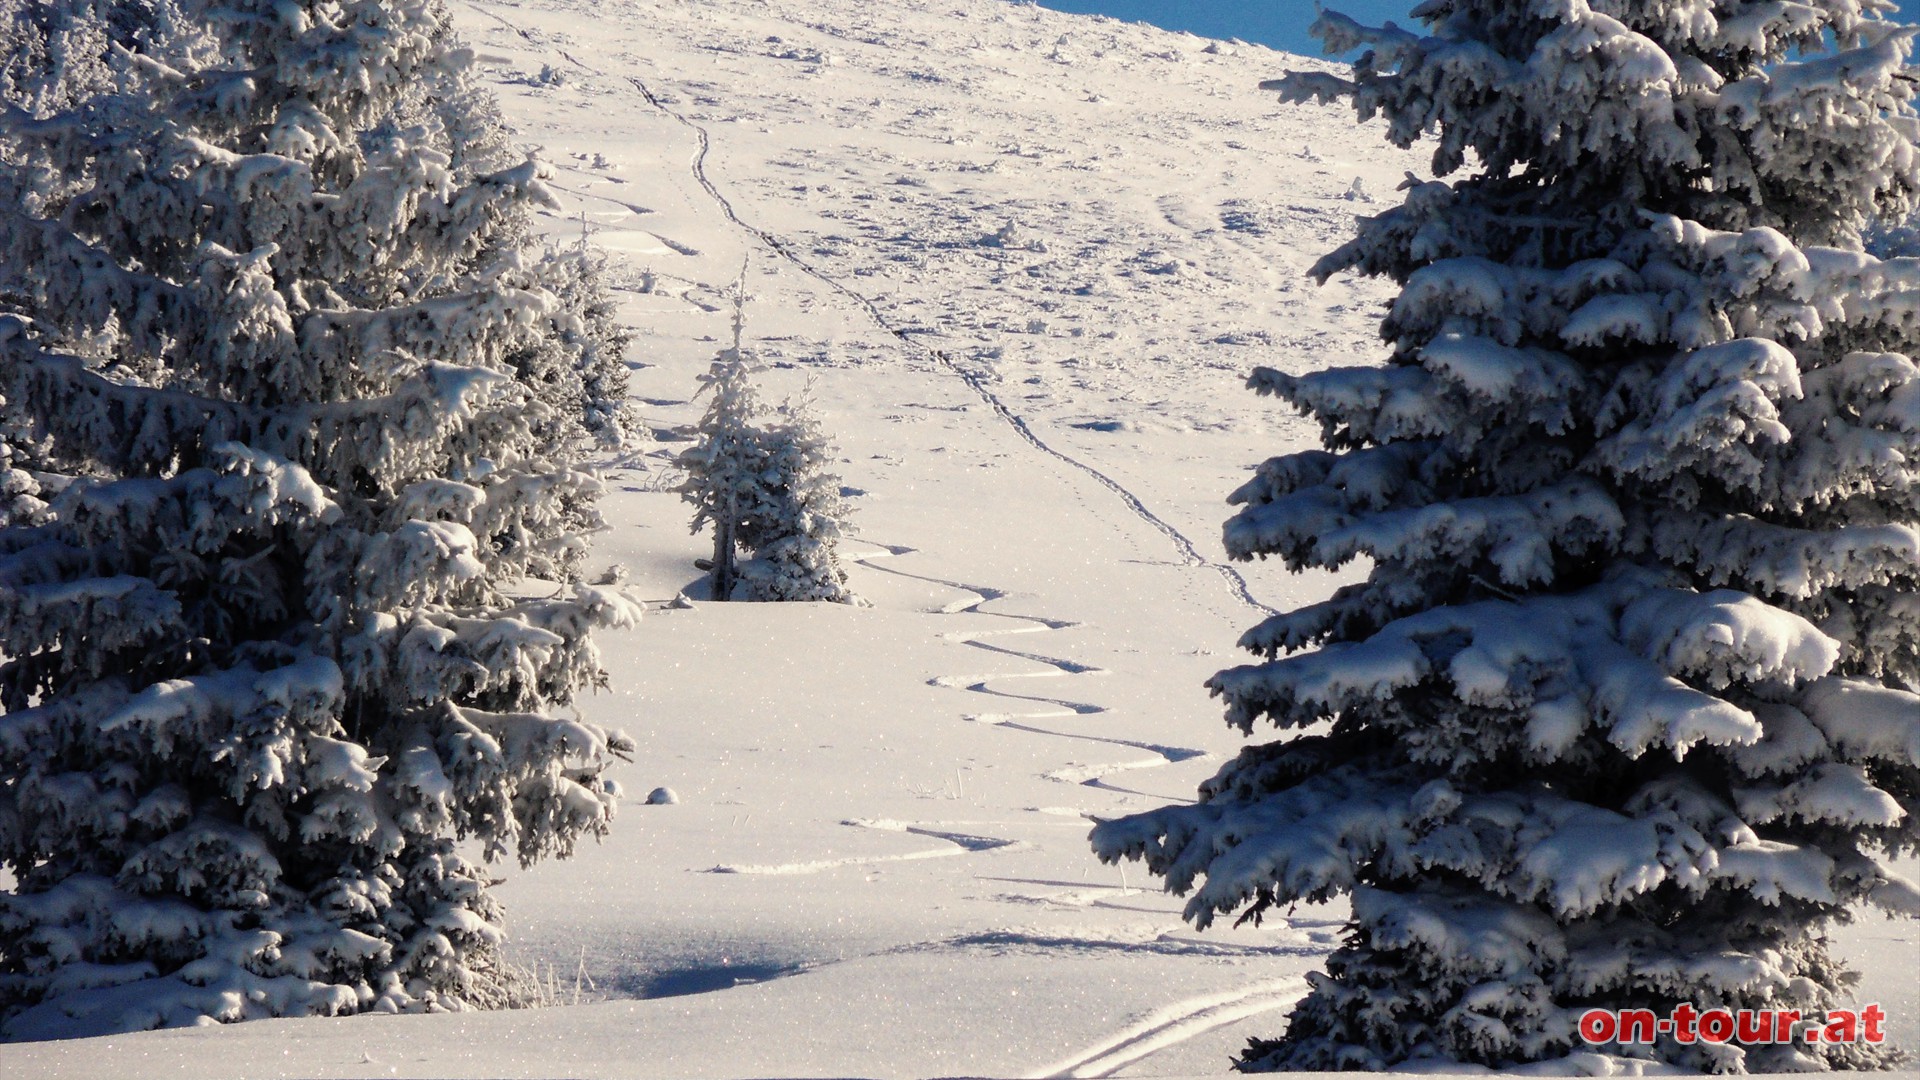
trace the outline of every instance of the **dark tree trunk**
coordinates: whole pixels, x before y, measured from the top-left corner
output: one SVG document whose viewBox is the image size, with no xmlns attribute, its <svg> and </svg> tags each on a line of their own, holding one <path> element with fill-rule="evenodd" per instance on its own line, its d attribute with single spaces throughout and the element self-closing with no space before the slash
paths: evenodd
<svg viewBox="0 0 1920 1080">
<path fill-rule="evenodd" d="M 714 534 L 715 542 L 711 574 L 713 600 L 728 601 L 736 580 L 735 551 L 735 523 L 732 513 L 716 518 Z"/>
</svg>

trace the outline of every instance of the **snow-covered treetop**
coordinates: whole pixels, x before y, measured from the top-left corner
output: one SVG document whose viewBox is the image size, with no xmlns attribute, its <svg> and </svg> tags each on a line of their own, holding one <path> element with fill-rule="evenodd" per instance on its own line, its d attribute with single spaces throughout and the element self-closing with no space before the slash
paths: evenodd
<svg viewBox="0 0 1920 1080">
<path fill-rule="evenodd" d="M 1479 215 L 1525 204 L 1528 221 L 1508 224 L 1539 233 L 1540 262 L 1595 224 L 1574 209 L 1593 202 L 1615 206 L 1600 222 L 1615 229 L 1633 226 L 1632 208 L 1651 207 L 1721 229 L 1785 225 L 1805 242 L 1848 242 L 1872 219 L 1902 220 L 1914 208 L 1920 127 L 1910 112 L 1913 84 L 1899 77 L 1914 30 L 1882 20 L 1895 6 L 1875 0 L 1815 0 L 1785 4 L 1764 0 L 1429 0 L 1413 10 L 1429 34 L 1362 26 L 1345 16 L 1325 11 L 1312 28 L 1334 52 L 1364 49 L 1351 78 L 1300 72 L 1270 84 L 1291 101 L 1351 96 L 1361 117 L 1383 116 L 1389 140 L 1403 147 L 1434 137 L 1433 170 L 1443 176 L 1474 163 L 1484 195 L 1474 209 Z M 1427 251 L 1491 253 L 1470 238 L 1481 231 L 1472 221 L 1427 222 Z M 1344 261 L 1337 255 L 1320 265 L 1322 277 Z"/>
</svg>

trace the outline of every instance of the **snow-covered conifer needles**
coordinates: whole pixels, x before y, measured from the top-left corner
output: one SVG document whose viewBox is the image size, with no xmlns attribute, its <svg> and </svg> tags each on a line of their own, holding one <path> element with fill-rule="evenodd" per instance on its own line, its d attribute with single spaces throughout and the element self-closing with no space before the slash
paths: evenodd
<svg viewBox="0 0 1920 1080">
<path fill-rule="evenodd" d="M 273 1015 L 487 1007 L 517 1000 L 484 858 L 558 856 L 607 828 L 618 792 L 601 771 L 632 746 L 622 734 L 569 718 L 574 695 L 601 679 L 591 633 L 633 620 L 638 609 L 615 593 L 574 584 L 599 486 L 575 467 L 558 400 L 525 382 L 558 333 L 592 335 L 524 256 L 528 205 L 546 198 L 538 164 L 502 155 L 438 6 L 426 0 L 102 2 L 23 15 L 0 106 L 0 367 L 8 449 L 0 514 L 0 854 L 15 883 L 0 899 L 0 1023 L 10 1038 L 68 1036 Z M 511 590 L 525 578 L 546 579 L 534 600 Z"/>
<path fill-rule="evenodd" d="M 1382 274 L 1402 286 L 1380 329 L 1393 354 L 1383 366 L 1255 375 L 1251 385 L 1318 418 L 1326 449 L 1274 458 L 1237 492 L 1225 544 L 1235 558 L 1278 556 L 1297 569 L 1371 560 L 1367 580 L 1251 629 L 1241 643 L 1264 659 L 1212 679 L 1232 724 L 1304 729 L 1291 740 L 1250 748 L 1201 789 L 1200 801 L 1102 824 L 1093 839 L 1104 859 L 1141 858 L 1189 901 L 1193 921 L 1349 893 L 1354 922 L 1280 1039 L 1250 1045 L 1246 1069 L 1376 1068 L 1423 1059 L 1501 1066 L 1584 1050 L 1574 1025 L 1585 1007 L 1797 1008 L 1813 1015 L 1842 1000 L 1848 978 L 1826 951 L 1824 930 L 1862 902 L 1910 912 L 1915 891 L 1884 860 L 1920 845 L 1920 473 L 1920 348 L 1906 298 L 1920 270 L 1859 254 L 1862 228 L 1909 214 L 1920 180 L 1906 31 L 1852 0 L 1766 3 L 1432 0 L 1416 9 L 1430 36 L 1323 15 L 1316 28 L 1331 50 L 1365 49 L 1350 78 L 1299 74 L 1268 84 L 1292 101 L 1349 99 L 1402 147 L 1431 134 L 1436 173 L 1472 170 L 1456 183 L 1408 181 L 1401 205 L 1372 218 L 1313 272 Z M 1719 1071 L 1871 1066 L 1888 1052 L 1854 1043 L 1747 1046 L 1663 1040 L 1604 1049 Z"/>
<path fill-rule="evenodd" d="M 830 469 L 837 452 L 806 392 L 782 404 L 765 432 L 766 468 L 775 481 L 768 495 L 769 510 L 762 536 L 753 546 L 754 557 L 739 567 L 749 599 L 768 601 L 820 600 L 865 605 L 846 586 L 846 574 L 838 562 L 838 542 L 843 536 L 851 509 L 841 491 L 841 477 Z"/>
<path fill-rule="evenodd" d="M 773 410 L 762 401 L 751 376 L 761 368 L 757 359 L 743 344 L 744 315 L 737 300 L 733 344 L 716 356 L 700 390 L 710 398 L 697 430 L 698 442 L 677 458 L 687 477 L 679 490 L 696 509 L 691 529 L 714 528 L 711 597 L 722 600 L 861 602 L 846 588 L 846 574 L 838 565 L 837 546 L 850 510 L 841 492 L 840 477 L 829 470 L 836 452 L 806 394 Z M 737 562 L 739 548 L 753 553 L 750 561 Z"/>
</svg>

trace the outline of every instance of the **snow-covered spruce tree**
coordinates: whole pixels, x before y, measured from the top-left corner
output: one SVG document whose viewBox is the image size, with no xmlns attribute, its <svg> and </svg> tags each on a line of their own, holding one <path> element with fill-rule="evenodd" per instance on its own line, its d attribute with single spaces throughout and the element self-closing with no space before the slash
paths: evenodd
<svg viewBox="0 0 1920 1080">
<path fill-rule="evenodd" d="M 615 304 L 605 284 L 605 259 L 582 246 L 542 249 L 526 215 L 500 222 L 467 257 L 466 270 L 495 275 L 500 285 L 517 290 L 545 290 L 556 300 L 544 315 L 547 331 L 535 334 L 507 357 L 507 367 L 549 407 L 542 419 L 542 438 L 605 449 L 621 447 L 637 433 L 637 421 L 627 399 L 629 376 L 624 353 L 632 335 L 617 321 Z M 444 129 L 450 169 L 458 175 L 488 175 L 510 170 L 524 159 L 492 94 L 472 79 L 468 68 L 459 65 L 409 83 L 395 109 L 401 124 L 429 123 Z M 451 27 L 442 20 L 435 39 L 446 50 L 458 49 Z"/>
<path fill-rule="evenodd" d="M 1371 560 L 1367 580 L 1251 629 L 1241 643 L 1266 659 L 1213 677 L 1231 724 L 1305 730 L 1242 754 L 1202 787 L 1199 801 L 1101 824 L 1093 842 L 1103 859 L 1141 858 L 1189 901 L 1191 921 L 1350 894 L 1353 922 L 1279 1039 L 1250 1044 L 1242 1069 L 1379 1068 L 1416 1058 L 1503 1065 L 1578 1052 L 1577 1018 L 1586 1007 L 1796 1008 L 1813 1015 L 1843 1000 L 1852 977 L 1830 956 L 1824 932 L 1861 902 L 1920 915 L 1920 893 L 1882 863 L 1920 839 L 1920 370 L 1912 359 L 1919 264 L 1858 254 L 1863 224 L 1906 217 L 1920 176 L 1904 31 L 1872 0 L 1429 0 L 1416 9 L 1427 36 L 1323 15 L 1316 28 L 1331 50 L 1365 49 L 1350 78 L 1296 73 L 1274 84 L 1288 100 L 1349 98 L 1401 147 L 1432 135 L 1440 183 L 1409 180 L 1403 204 L 1369 220 L 1313 272 L 1382 274 L 1402 287 L 1381 328 L 1393 352 L 1384 366 L 1254 375 L 1252 385 L 1319 418 L 1326 449 L 1273 458 L 1238 493 L 1224 539 L 1233 557 L 1277 556 L 1296 569 Z M 1665 1039 L 1619 1051 L 1720 1071 L 1882 1065 L 1889 1050 L 1855 1043 L 1744 1047 Z"/>
<path fill-rule="evenodd" d="M 46 521 L 0 529 L 0 856 L 15 882 L 0 898 L 0 1024 L 9 1038 L 67 1036 L 256 1016 L 511 1005 L 517 988 L 499 953 L 501 914 L 478 856 L 538 860 L 606 830 L 617 792 L 601 770 L 631 744 L 617 733 L 566 717 L 575 693 L 601 679 L 590 633 L 635 617 L 631 603 L 590 587 L 530 600 L 508 591 L 519 580 L 574 581 L 598 488 L 547 438 L 550 408 L 514 377 L 510 358 L 549 332 L 556 299 L 498 269 L 542 184 L 531 161 L 487 171 L 463 166 L 445 115 L 415 107 L 417 87 L 460 78 L 439 7 L 421 0 L 156 0 L 167 34 L 116 37 L 103 56 L 114 91 L 7 101 L 0 124 L 0 386 L 8 424 L 42 464 Z"/>
<path fill-rule="evenodd" d="M 45 116 L 74 108 L 81 100 L 113 90 L 113 73 L 107 61 L 114 40 L 151 46 L 155 35 L 165 35 L 165 12 L 154 9 L 139 10 L 118 2 L 56 4 L 9 0 L 0 3 L 0 101 L 32 115 Z M 0 400 L 0 527 L 38 522 L 49 482 L 57 485 L 60 478 L 45 476 L 28 431 L 6 420 L 4 402 Z M 29 268 L 0 260 L 0 312 L 32 310 Z"/>
<path fill-rule="evenodd" d="M 38 479 L 31 471 L 17 467 L 15 448 L 5 438 L 0 438 L 0 529 L 15 525 L 30 525 L 43 523 L 47 504 L 40 496 L 45 493 Z M 0 401 L 0 411 L 5 409 L 4 401 Z"/>
<path fill-rule="evenodd" d="M 846 587 L 846 574 L 838 563 L 837 544 L 844 532 L 850 508 L 841 491 L 841 478 L 830 469 L 836 452 L 807 393 L 785 403 L 762 433 L 768 489 L 763 503 L 768 507 L 747 538 L 755 556 L 738 570 L 748 599 L 763 601 L 821 601 L 860 603 Z"/>
<path fill-rule="evenodd" d="M 738 580 L 738 556 L 741 546 L 751 549 L 767 537 L 763 525 L 772 520 L 776 511 L 764 425 L 769 411 L 751 378 L 762 367 L 757 357 L 744 346 L 744 298 L 736 294 L 732 344 L 716 354 L 696 394 L 708 394 L 707 408 L 695 430 L 697 442 L 676 459 L 686 476 L 677 490 L 696 510 L 689 529 L 696 533 L 709 524 L 715 532 L 710 574 L 711 598 L 731 601 Z"/>
<path fill-rule="evenodd" d="M 540 336 L 536 344 L 511 357 L 515 372 L 554 408 L 554 413 L 599 448 L 618 448 L 636 437 L 640 427 L 628 399 L 629 373 L 624 356 L 632 335 L 616 319 L 616 306 L 604 282 L 605 259 L 581 248 L 548 251 L 532 264 L 526 286 L 551 291 L 559 302 L 548 318 L 551 331 Z"/>
<path fill-rule="evenodd" d="M 837 560 L 837 546 L 849 509 L 840 489 L 840 477 L 828 470 L 835 453 L 806 392 L 775 410 L 765 404 L 752 378 L 764 365 L 744 344 L 744 294 L 736 293 L 732 344 L 716 355 L 698 393 L 709 395 L 708 407 L 696 429 L 697 443 L 677 458 L 686 475 L 678 490 L 696 509 L 690 529 L 714 528 L 714 546 L 710 572 L 710 595 L 716 600 L 790 601 L 822 600 L 860 603 L 845 586 L 846 577 Z M 754 557 L 744 563 L 737 561 L 742 548 Z"/>
<path fill-rule="evenodd" d="M 27 110 L 44 114 L 68 106 L 89 94 L 111 90 L 111 73 L 106 60 L 115 30 L 134 31 L 131 27 L 113 27 L 106 18 L 118 5 L 99 5 L 107 11 L 85 4 L 56 5 L 22 0 L 0 1 L 0 23 L 7 31 L 0 55 L 0 96 Z"/>
</svg>

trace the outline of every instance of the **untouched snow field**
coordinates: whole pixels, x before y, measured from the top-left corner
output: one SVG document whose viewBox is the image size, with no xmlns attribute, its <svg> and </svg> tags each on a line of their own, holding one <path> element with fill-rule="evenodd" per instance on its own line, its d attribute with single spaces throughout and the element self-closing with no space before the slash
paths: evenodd
<svg viewBox="0 0 1920 1080">
<path fill-rule="evenodd" d="M 636 337 L 634 390 L 654 437 L 612 463 L 597 563 L 624 565 L 651 612 L 639 630 L 602 639 L 613 680 L 584 709 L 636 737 L 642 752 L 617 774 L 630 796 L 611 838 L 568 861 L 503 872 L 517 956 L 548 976 L 559 1007 L 511 1013 L 284 1021 L 0 1049 L 6 1077 L 249 1076 L 1218 1076 L 1248 1035 L 1274 1033 L 1338 930 L 1344 904 L 1197 935 L 1179 919 L 1180 901 L 1089 856 L 1089 820 L 1183 799 L 1242 744 L 1200 687 L 1260 613 L 1323 595 L 1332 580 L 1225 564 L 1217 539 L 1226 495 L 1257 460 L 1313 440 L 1311 426 L 1241 388 L 1255 363 L 1296 370 L 1369 357 L 1385 287 L 1343 278 L 1316 289 L 1303 273 L 1425 157 L 1394 152 L 1342 111 L 1281 106 L 1255 84 L 1307 62 L 1263 49 L 991 0 L 534 0 L 453 5 L 480 65 L 524 139 L 556 168 L 555 239 L 603 247 Z M 709 604 L 691 562 L 709 549 L 671 487 L 697 376 L 729 331 L 728 287 L 746 261 L 749 340 L 773 366 L 762 383 L 775 398 L 813 379 L 857 512 L 851 583 L 873 606 Z M 1907 1045 L 1920 1047 L 1915 928 L 1872 918 L 1847 931 L 1847 950 Z M 678 805 L 642 805 L 657 785 L 675 790 Z"/>
</svg>

